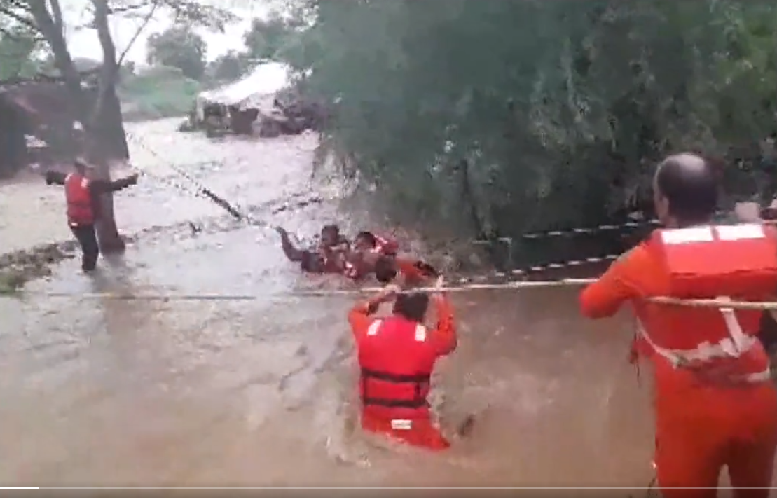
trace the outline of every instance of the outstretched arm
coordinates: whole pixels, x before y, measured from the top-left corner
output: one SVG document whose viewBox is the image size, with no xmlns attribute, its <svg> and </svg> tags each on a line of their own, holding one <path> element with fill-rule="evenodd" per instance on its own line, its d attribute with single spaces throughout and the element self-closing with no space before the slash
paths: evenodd
<svg viewBox="0 0 777 498">
<path fill-rule="evenodd" d="M 283 252 L 290 261 L 295 262 L 301 262 L 303 258 L 303 251 L 293 245 L 289 233 L 281 227 L 276 227 L 276 230 L 279 234 L 281 238 L 281 243 Z"/>
<path fill-rule="evenodd" d="M 642 248 L 639 246 L 624 254 L 615 261 L 599 279 L 585 288 L 580 295 L 580 308 L 583 315 L 593 319 L 609 317 L 615 314 L 623 304 L 639 295 L 635 281 L 644 273 L 650 273 L 651 269 L 647 267 L 647 263 L 641 256 Z"/>
<path fill-rule="evenodd" d="M 97 195 L 111 192 L 115 192 L 129 187 L 130 186 L 137 184 L 138 179 L 138 175 L 132 175 L 130 176 L 112 181 L 102 180 L 94 180 L 90 181 L 90 190 L 93 195 Z"/>
</svg>

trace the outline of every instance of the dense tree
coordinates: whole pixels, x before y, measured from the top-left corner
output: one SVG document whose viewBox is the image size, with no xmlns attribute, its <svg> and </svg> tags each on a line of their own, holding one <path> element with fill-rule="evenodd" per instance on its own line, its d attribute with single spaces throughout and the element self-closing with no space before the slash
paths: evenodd
<svg viewBox="0 0 777 498">
<path fill-rule="evenodd" d="M 17 24 L 4 31 L 0 31 L 0 80 L 4 80 L 16 78 L 28 78 L 34 76 L 43 68 L 44 42 L 34 31 Z"/>
<path fill-rule="evenodd" d="M 238 79 L 245 71 L 248 67 L 249 63 L 247 54 L 242 54 L 235 51 L 229 51 L 229 52 L 217 58 L 208 65 L 206 72 L 209 79 L 217 81 L 232 80 Z"/>
<path fill-rule="evenodd" d="M 289 34 L 294 30 L 291 20 L 287 19 L 278 13 L 275 12 L 266 18 L 257 18 L 253 19 L 251 28 L 244 34 L 244 42 L 249 56 L 255 59 L 275 59 L 277 53 L 285 44 L 289 42 Z"/>
<path fill-rule="evenodd" d="M 202 78 L 206 65 L 206 44 L 202 37 L 195 32 L 190 25 L 178 24 L 162 32 L 149 36 L 148 43 L 147 62 L 153 65 L 168 66 L 180 69 L 187 77 L 197 80 Z"/>
<path fill-rule="evenodd" d="M 497 232 L 514 236 L 526 230 L 601 222 L 645 196 L 652 162 L 666 152 L 694 148 L 717 154 L 741 155 L 777 129 L 777 7 L 766 1 L 707 0 L 698 2 L 589 0 L 517 1 L 447 0 L 443 10 L 437 2 L 312 0 L 298 5 L 313 25 L 280 54 L 308 74 L 305 85 L 335 107 L 322 142 L 376 199 L 382 199 L 394 216 L 437 223 L 470 233 Z"/>
</svg>

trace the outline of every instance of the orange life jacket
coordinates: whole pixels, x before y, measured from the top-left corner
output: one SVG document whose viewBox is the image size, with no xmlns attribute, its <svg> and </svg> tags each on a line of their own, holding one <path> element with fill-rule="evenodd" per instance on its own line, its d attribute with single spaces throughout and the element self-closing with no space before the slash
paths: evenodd
<svg viewBox="0 0 777 498">
<path fill-rule="evenodd" d="M 361 371 L 360 386 L 360 394 L 364 410 L 380 416 L 397 420 L 425 418 L 429 416 L 427 399 L 431 374 L 438 355 L 428 340 L 428 331 L 424 325 L 410 321 L 398 316 L 392 316 L 372 323 L 364 340 L 359 344 L 358 359 Z"/>
<path fill-rule="evenodd" d="M 730 226 L 707 226 L 673 230 L 656 230 L 647 244 L 648 250 L 653 252 L 668 279 L 668 296 L 684 299 L 699 299 L 716 298 L 725 300 L 762 301 L 773 295 L 777 287 L 777 237 L 758 223 Z M 640 301 L 636 304 L 641 339 L 652 351 L 676 368 L 685 368 L 703 375 L 713 372 L 724 372 L 728 380 L 750 382 L 761 382 L 769 378 L 769 360 L 757 336 L 762 310 L 735 310 L 728 308 L 699 308 L 675 306 Z"/>
<path fill-rule="evenodd" d="M 64 185 L 67 208 L 67 216 L 70 226 L 89 225 L 94 223 L 95 219 L 92 203 L 91 193 L 89 189 L 89 180 L 84 176 L 77 174 L 70 174 L 65 177 Z"/>
<path fill-rule="evenodd" d="M 376 246 L 372 250 L 372 252 L 385 256 L 393 256 L 397 255 L 399 247 L 398 243 L 392 238 L 385 238 L 378 235 L 373 234 L 376 240 Z"/>
</svg>

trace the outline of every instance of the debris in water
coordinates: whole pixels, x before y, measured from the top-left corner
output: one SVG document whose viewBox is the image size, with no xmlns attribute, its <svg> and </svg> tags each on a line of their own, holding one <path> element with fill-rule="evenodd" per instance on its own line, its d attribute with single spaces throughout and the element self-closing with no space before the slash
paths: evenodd
<svg viewBox="0 0 777 498">
<path fill-rule="evenodd" d="M 472 433 L 475 425 L 476 419 L 474 414 L 470 414 L 464 418 L 464 419 L 459 425 L 456 431 L 456 435 L 461 438 L 465 438 L 469 437 Z"/>
</svg>

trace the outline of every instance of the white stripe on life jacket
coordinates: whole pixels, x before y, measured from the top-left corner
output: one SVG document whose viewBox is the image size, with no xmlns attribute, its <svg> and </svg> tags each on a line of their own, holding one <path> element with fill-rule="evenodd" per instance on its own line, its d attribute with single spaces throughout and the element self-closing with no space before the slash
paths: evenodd
<svg viewBox="0 0 777 498">
<path fill-rule="evenodd" d="M 668 360 L 676 367 L 692 362 L 708 362 L 716 358 L 737 358 L 752 348 L 758 341 L 757 337 L 746 335 L 743 331 L 733 309 L 729 308 L 721 308 L 720 311 L 723 317 L 729 336 L 714 344 L 707 341 L 700 344 L 694 349 L 684 350 L 663 348 L 654 342 L 647 332 L 641 321 L 637 320 L 638 334 L 660 355 Z M 725 296 L 717 299 L 727 301 L 731 301 L 730 297 Z"/>
<path fill-rule="evenodd" d="M 661 230 L 661 237 L 663 244 L 670 245 L 677 245 L 690 243 L 713 242 L 716 234 L 719 240 L 726 241 L 732 241 L 750 239 L 761 239 L 766 237 L 762 224 L 740 224 L 728 226 L 724 225 L 718 226 L 705 226 L 677 229 Z"/>
<path fill-rule="evenodd" d="M 425 326 L 419 323 L 415 327 L 414 336 L 416 341 L 421 342 L 425 342 L 427 337 L 427 330 Z M 383 320 L 374 320 L 370 325 L 367 332 L 367 336 L 376 336 L 380 330 L 383 323 Z"/>
<path fill-rule="evenodd" d="M 382 324 L 382 320 L 376 320 L 371 323 L 371 324 L 368 329 L 367 334 L 369 336 L 376 336 Z"/>
<path fill-rule="evenodd" d="M 85 189 L 89 187 L 89 181 L 86 177 L 82 177 L 81 183 L 81 187 Z M 66 175 L 64 181 L 66 185 L 73 175 L 71 172 L 70 174 Z"/>
</svg>

